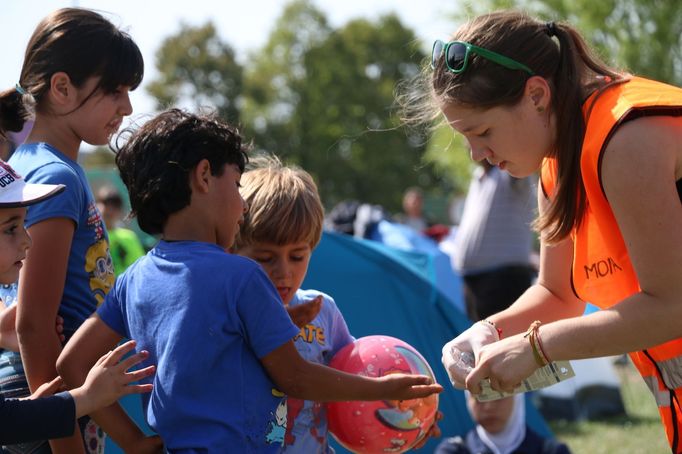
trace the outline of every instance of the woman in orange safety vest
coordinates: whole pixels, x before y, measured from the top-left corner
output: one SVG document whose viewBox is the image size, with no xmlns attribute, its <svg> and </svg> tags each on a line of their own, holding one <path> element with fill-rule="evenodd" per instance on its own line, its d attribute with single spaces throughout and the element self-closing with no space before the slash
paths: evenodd
<svg viewBox="0 0 682 454">
<path fill-rule="evenodd" d="M 485 377 L 494 390 L 509 391 L 548 361 L 579 359 L 628 353 L 655 396 L 670 446 L 675 454 L 682 451 L 682 232 L 682 90 L 613 70 L 596 58 L 576 30 L 566 23 L 540 22 L 519 12 L 503 11 L 477 17 L 459 28 L 449 42 L 436 41 L 433 48 L 432 71 L 426 71 L 431 112 L 442 113 L 450 126 L 468 140 L 473 160 L 486 160 L 518 178 L 542 170 L 538 193 L 539 214 L 535 225 L 541 235 L 541 261 L 538 281 L 509 308 L 473 326 L 443 347 L 443 362 L 454 385 L 478 393 Z M 461 367 L 459 352 L 473 352 L 476 361 L 473 370 Z M 599 306 L 602 310 L 583 317 L 585 301 Z M 430 112 L 420 109 L 421 118 Z"/>
</svg>

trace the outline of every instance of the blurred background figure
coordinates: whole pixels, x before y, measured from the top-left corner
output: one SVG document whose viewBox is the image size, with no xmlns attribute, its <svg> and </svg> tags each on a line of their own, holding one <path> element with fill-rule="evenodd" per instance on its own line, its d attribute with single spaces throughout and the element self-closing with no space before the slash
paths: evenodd
<svg viewBox="0 0 682 454">
<path fill-rule="evenodd" d="M 120 274 L 138 258 L 146 253 L 136 233 L 130 229 L 124 228 L 121 224 L 123 217 L 123 200 L 119 192 L 112 187 L 104 186 L 97 192 L 97 205 L 107 229 L 109 237 L 109 245 L 116 277 Z"/>
<path fill-rule="evenodd" d="M 436 449 L 435 454 L 570 454 L 567 446 L 552 438 L 543 438 L 526 425 L 524 394 L 517 394 L 513 396 L 498 400 L 486 402 L 480 402 L 469 393 L 465 392 L 468 409 L 476 426 L 468 432 L 464 438 L 458 436 L 445 439 Z"/>
<path fill-rule="evenodd" d="M 530 177 L 518 179 L 483 160 L 475 170 L 469 187 L 460 224 L 457 231 L 451 253 L 453 269 L 463 277 L 465 301 L 469 318 L 474 321 L 485 318 L 507 308 L 531 285 L 536 273 L 532 258 L 533 233 L 531 227 L 536 207 L 535 190 Z"/>
<path fill-rule="evenodd" d="M 404 193 L 402 202 L 403 212 L 396 216 L 396 221 L 412 228 L 417 231 L 422 232 L 429 226 L 429 222 L 425 217 L 423 211 L 423 204 L 424 198 L 422 190 L 416 187 L 410 187 Z"/>
</svg>

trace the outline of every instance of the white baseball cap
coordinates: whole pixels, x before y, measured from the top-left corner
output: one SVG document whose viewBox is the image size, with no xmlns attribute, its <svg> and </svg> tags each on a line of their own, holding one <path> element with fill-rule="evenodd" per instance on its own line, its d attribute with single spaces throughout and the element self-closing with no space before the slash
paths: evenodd
<svg viewBox="0 0 682 454">
<path fill-rule="evenodd" d="M 28 206 L 49 198 L 62 192 L 66 187 L 62 184 L 55 185 L 49 184 L 42 184 L 26 183 L 22 177 L 8 164 L 0 159 L 0 208 L 11 208 Z"/>
</svg>

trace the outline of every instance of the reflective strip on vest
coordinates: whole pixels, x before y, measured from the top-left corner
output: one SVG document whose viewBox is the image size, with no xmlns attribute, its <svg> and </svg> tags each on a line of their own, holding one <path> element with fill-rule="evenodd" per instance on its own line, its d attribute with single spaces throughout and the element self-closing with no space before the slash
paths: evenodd
<svg viewBox="0 0 682 454">
<path fill-rule="evenodd" d="M 662 390 L 659 389 L 659 382 L 656 376 L 643 376 L 644 381 L 654 397 L 658 407 L 671 407 L 671 402 L 669 390 L 666 389 Z"/>
<path fill-rule="evenodd" d="M 661 372 L 663 381 L 668 388 L 675 389 L 682 387 L 682 357 L 678 356 L 664 361 L 656 361 L 657 364 Z"/>
</svg>

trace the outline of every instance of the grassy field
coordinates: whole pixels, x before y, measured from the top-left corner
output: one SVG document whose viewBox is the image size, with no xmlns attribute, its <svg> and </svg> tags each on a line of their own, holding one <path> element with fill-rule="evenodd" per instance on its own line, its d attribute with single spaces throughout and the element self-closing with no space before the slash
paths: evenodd
<svg viewBox="0 0 682 454">
<path fill-rule="evenodd" d="M 671 453 L 666 440 L 654 400 L 642 379 L 632 365 L 628 364 L 615 366 L 622 382 L 621 391 L 628 416 L 595 421 L 571 422 L 553 422 L 549 424 L 557 437 L 568 445 L 574 454 L 646 454 Z"/>
</svg>

